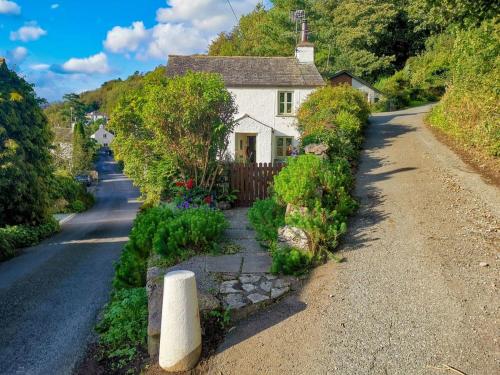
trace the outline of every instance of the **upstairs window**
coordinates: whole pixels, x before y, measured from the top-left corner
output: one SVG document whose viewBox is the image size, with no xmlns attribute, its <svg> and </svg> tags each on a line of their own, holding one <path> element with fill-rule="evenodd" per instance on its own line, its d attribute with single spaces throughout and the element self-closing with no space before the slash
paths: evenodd
<svg viewBox="0 0 500 375">
<path fill-rule="evenodd" d="M 278 114 L 281 115 L 292 115 L 293 113 L 293 92 L 284 91 L 280 91 L 279 93 L 278 91 Z"/>
</svg>

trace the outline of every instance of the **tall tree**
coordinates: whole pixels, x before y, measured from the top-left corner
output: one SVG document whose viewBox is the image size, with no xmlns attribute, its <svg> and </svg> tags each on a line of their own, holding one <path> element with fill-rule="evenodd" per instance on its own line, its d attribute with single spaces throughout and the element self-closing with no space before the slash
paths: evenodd
<svg viewBox="0 0 500 375">
<path fill-rule="evenodd" d="M 90 147 L 90 141 L 86 134 L 84 125 L 81 121 L 75 124 L 73 131 L 73 137 L 72 166 L 71 171 L 75 174 L 85 171 L 91 168 L 92 160 L 92 155 Z"/>
<path fill-rule="evenodd" d="M 0 225 L 31 224 L 38 224 L 46 219 L 49 207 L 48 186 L 52 171 L 52 162 L 50 151 L 52 136 L 47 119 L 39 105 L 40 101 L 36 96 L 32 86 L 14 72 L 8 69 L 7 65 L 0 58 Z"/>
<path fill-rule="evenodd" d="M 182 77 L 168 78 L 161 72 L 156 72 L 145 78 L 144 87 L 133 91 L 122 99 L 112 116 L 110 127 L 116 135 L 112 145 L 116 157 L 124 162 L 126 172 L 146 196 L 149 201 L 158 201 L 167 193 L 175 176 L 186 180 L 192 178 L 196 186 L 211 189 L 220 171 L 220 161 L 225 155 L 229 136 L 234 126 L 233 119 L 236 109 L 232 98 L 219 75 L 203 73 L 188 73 Z"/>
</svg>

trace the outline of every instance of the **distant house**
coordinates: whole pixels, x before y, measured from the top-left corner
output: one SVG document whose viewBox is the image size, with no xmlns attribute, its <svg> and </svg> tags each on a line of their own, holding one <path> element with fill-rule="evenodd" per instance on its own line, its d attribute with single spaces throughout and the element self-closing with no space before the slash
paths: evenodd
<svg viewBox="0 0 500 375">
<path fill-rule="evenodd" d="M 91 111 L 93 112 L 90 112 L 85 115 L 86 119 L 92 122 L 94 122 L 103 119 L 104 119 L 106 123 L 108 121 L 108 117 L 104 114 L 96 111 Z"/>
<path fill-rule="evenodd" d="M 329 79 L 329 83 L 334 86 L 343 84 L 347 84 L 355 88 L 364 93 L 366 98 L 368 102 L 372 104 L 377 102 L 383 95 L 381 92 L 365 81 L 346 70 L 343 70 L 336 73 L 331 77 Z"/>
<path fill-rule="evenodd" d="M 171 76 L 182 75 L 189 71 L 208 72 L 221 74 L 227 88 L 233 94 L 238 110 L 236 117 L 237 124 L 230 138 L 229 151 L 232 157 L 238 161 L 262 163 L 270 163 L 284 159 L 297 148 L 300 134 L 297 128 L 296 112 L 301 104 L 312 91 L 326 84 L 314 64 L 314 44 L 307 42 L 307 26 L 304 22 L 301 41 L 296 48 L 295 57 L 226 57 L 199 55 L 191 56 L 169 56 L 167 75 Z"/>
<path fill-rule="evenodd" d="M 114 134 L 106 130 L 105 131 L 104 125 L 100 125 L 98 130 L 93 134 L 92 133 L 91 138 L 96 140 L 98 144 L 102 146 L 107 147 L 111 144 L 114 138 Z"/>
</svg>

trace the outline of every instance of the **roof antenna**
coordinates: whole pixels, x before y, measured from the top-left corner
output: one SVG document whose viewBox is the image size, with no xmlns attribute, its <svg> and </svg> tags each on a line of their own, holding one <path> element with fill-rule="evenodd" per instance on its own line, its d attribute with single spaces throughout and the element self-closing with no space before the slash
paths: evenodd
<svg viewBox="0 0 500 375">
<path fill-rule="evenodd" d="M 295 26 L 296 44 L 300 43 L 299 42 L 299 24 L 302 24 L 306 19 L 306 15 L 304 10 L 296 10 L 290 12 L 290 18 L 291 22 L 295 22 Z"/>
</svg>

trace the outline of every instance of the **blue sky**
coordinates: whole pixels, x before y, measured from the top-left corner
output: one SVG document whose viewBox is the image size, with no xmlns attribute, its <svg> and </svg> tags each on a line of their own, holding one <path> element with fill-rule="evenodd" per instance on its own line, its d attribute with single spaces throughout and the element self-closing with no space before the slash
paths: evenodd
<svg viewBox="0 0 500 375">
<path fill-rule="evenodd" d="M 10 67 L 34 84 L 38 95 L 52 101 L 60 99 L 64 93 L 82 91 L 98 87 L 105 81 L 119 77 L 124 78 L 136 71 L 144 72 L 166 63 L 168 54 L 189 54 L 206 52 L 208 44 L 220 31 L 228 31 L 237 23 L 226 0 L 149 0 L 145 1 L 129 0 L 0 0 L 0 56 L 5 56 Z M 252 10 L 260 0 L 230 0 L 238 17 Z"/>
</svg>

